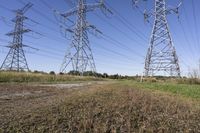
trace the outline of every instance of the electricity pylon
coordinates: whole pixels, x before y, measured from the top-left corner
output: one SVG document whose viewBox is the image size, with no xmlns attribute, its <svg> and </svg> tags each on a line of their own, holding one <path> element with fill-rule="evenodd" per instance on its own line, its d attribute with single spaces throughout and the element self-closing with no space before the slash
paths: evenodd
<svg viewBox="0 0 200 133">
<path fill-rule="evenodd" d="M 1 67 L 1 70 L 6 70 L 21 71 L 29 71 L 29 69 L 25 55 L 23 48 L 24 47 L 28 47 L 28 46 L 23 44 L 23 34 L 32 31 L 29 29 L 24 29 L 24 20 L 29 19 L 23 15 L 27 10 L 33 6 L 33 4 L 29 3 L 22 8 L 15 11 L 16 15 L 15 19 L 11 20 L 15 23 L 15 27 L 14 31 L 11 32 L 5 35 L 12 36 L 13 36 L 13 40 L 11 44 L 12 45 L 7 46 L 9 49 L 9 51 Z"/>
<path fill-rule="evenodd" d="M 180 77 L 180 70 L 178 57 L 176 53 L 175 47 L 174 47 L 167 20 L 166 16 L 169 14 L 174 13 L 178 14 L 179 8 L 181 6 L 182 2 L 176 7 L 174 8 L 168 8 L 166 5 L 166 0 L 154 0 L 155 2 L 155 11 L 153 12 L 147 13 L 145 10 L 144 17 L 146 21 L 149 17 L 150 17 L 154 16 L 155 18 L 152 32 L 151 36 L 150 43 L 146 57 L 144 71 L 144 75 L 147 76 L 153 76 L 158 75 L 171 76 Z M 140 1 L 138 0 L 133 0 L 133 3 L 136 4 Z"/>
<path fill-rule="evenodd" d="M 68 12 L 67 13 L 59 14 L 62 17 L 66 19 L 71 16 L 76 15 L 76 23 L 75 28 L 68 28 L 64 30 L 67 32 L 69 32 L 73 34 L 72 39 L 72 41 L 68 50 L 65 55 L 64 60 L 61 67 L 60 72 L 65 72 L 68 65 L 72 64 L 73 71 L 79 72 L 82 74 L 86 71 L 88 70 L 94 72 L 96 72 L 96 68 L 92 52 L 91 47 L 89 41 L 88 34 L 88 30 L 92 30 L 96 33 L 101 33 L 95 26 L 88 23 L 86 16 L 87 16 L 87 12 L 89 12 L 93 11 L 98 8 L 102 9 L 102 11 L 106 11 L 104 13 L 108 12 L 111 13 L 112 13 L 105 5 L 103 1 L 104 0 L 101 0 L 101 2 L 94 4 L 86 4 L 86 0 L 78 0 L 78 6 L 72 9 Z"/>
</svg>

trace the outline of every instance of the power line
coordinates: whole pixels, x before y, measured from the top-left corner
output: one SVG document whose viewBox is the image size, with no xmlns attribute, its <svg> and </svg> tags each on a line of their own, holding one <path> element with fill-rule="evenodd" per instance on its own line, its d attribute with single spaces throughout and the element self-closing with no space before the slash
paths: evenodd
<svg viewBox="0 0 200 133">
<path fill-rule="evenodd" d="M 39 35 L 43 35 L 42 36 L 54 41 L 59 42 L 63 44 L 65 44 L 63 41 L 65 40 L 61 41 L 62 40 L 54 37 L 55 36 L 48 37 L 47 35 L 49 34 L 45 33 L 43 33 Z M 46 25 L 35 21 L 35 20 L 28 18 L 30 20 L 38 24 L 39 25 L 41 25 L 43 27 L 47 28 L 47 29 L 52 31 L 55 32 L 59 33 L 60 35 L 60 32 L 59 32 L 53 28 L 50 27 Z M 20 0 L 17 1 L 20 2 L 23 6 L 24 4 L 24 2 Z M 39 15 L 42 15 L 39 13 L 34 11 L 38 11 L 36 10 L 33 11 Z M 48 20 L 49 20 L 47 16 L 46 18 Z M 52 22 L 54 21 L 49 21 Z M 9 26 L 8 24 L 7 26 Z M 27 34 L 26 36 L 28 36 Z M 43 15 L 42 16 L 43 18 Z"/>
<path fill-rule="evenodd" d="M 116 43 L 115 44 L 116 46 L 116 44 L 122 48 L 123 48 L 131 52 L 137 53 L 136 54 L 137 56 L 144 57 L 144 56 L 138 53 L 134 50 L 129 47 L 127 47 L 123 44 L 116 40 L 112 38 L 107 35 L 104 34 L 105 37 L 107 37 L 103 39 L 106 40 L 108 41 L 109 40 L 108 39 L 112 41 L 110 41 L 109 42 L 113 41 L 112 42 Z M 53 8 L 48 4 L 46 2 L 42 4 L 48 5 L 48 8 L 51 9 Z M 41 23 L 37 23 L 39 24 L 43 26 L 45 26 L 41 24 Z M 43 0 L 40 2 L 45 2 Z M 50 39 L 52 39 L 51 37 Z M 22 0 L 20 0 L 20 1 L 21 1 Z M 34 7 L 34 9 L 35 9 L 35 8 Z M 45 16 L 45 18 L 46 18 L 46 17 Z M 125 36 L 128 34 L 124 33 L 127 34 Z M 57 39 L 57 41 L 58 41 L 58 40 Z"/>
<path fill-rule="evenodd" d="M 141 39 L 145 41 L 146 43 L 146 40 L 147 36 L 142 32 L 134 25 L 131 23 L 122 15 L 115 9 L 110 5 L 106 2 L 107 5 L 118 15 L 117 18 L 121 23 L 122 23 L 130 30 L 135 34 Z"/>
<path fill-rule="evenodd" d="M 40 3 L 41 1 L 43 5 L 47 7 L 50 11 L 54 12 L 55 10 L 51 5 L 44 0 L 40 0 Z M 75 23 L 71 20 L 72 19 L 67 18 L 66 17 L 67 20 L 73 24 Z"/>
<path fill-rule="evenodd" d="M 4 9 L 8 11 L 14 11 L 2 5 L 0 5 L 0 8 Z"/>
<path fill-rule="evenodd" d="M 23 47 L 28 47 L 33 48 L 31 47 L 23 44 L 23 34 L 31 31 L 30 29 L 26 29 L 23 22 L 27 19 L 26 18 L 24 15 L 27 11 L 29 9 L 34 5 L 30 3 L 28 3 L 22 8 L 16 11 L 16 16 L 14 21 L 12 22 L 15 22 L 15 27 L 14 31 L 11 32 L 6 35 L 14 37 L 13 38 L 13 40 L 12 45 L 6 46 L 9 48 L 10 48 L 8 53 L 5 59 L 2 64 L 0 69 L 3 70 L 15 70 L 19 72 L 20 71 L 25 71 L 25 70 L 29 71 L 28 63 L 27 62 L 24 51 Z"/>
<path fill-rule="evenodd" d="M 73 7 L 74 5 L 74 3 L 70 0 L 64 0 L 65 3 L 66 1 L 66 3 L 69 7 Z"/>
<path fill-rule="evenodd" d="M 189 47 L 192 52 L 192 55 L 195 57 L 196 54 L 198 57 L 199 53 L 198 55 L 196 50 L 198 50 L 198 47 L 196 43 L 193 43 L 193 45 L 190 44 L 190 42 L 187 44 L 191 45 Z M 183 14 L 185 18 L 186 24 L 187 22 L 187 26 L 185 27 L 191 27 L 191 25 L 192 24 L 188 23 L 192 21 L 188 21 L 191 19 L 188 17 L 188 15 L 185 8 L 184 3 L 183 5 Z M 181 24 L 182 29 L 183 27 L 183 32 L 185 32 L 184 35 L 185 33 L 187 37 L 187 35 L 183 25 Z M 195 39 L 195 36 L 193 31 L 191 34 L 194 39 Z M 188 38 L 187 40 L 189 41 Z M 194 57 L 193 59 L 195 59 Z"/>
<path fill-rule="evenodd" d="M 195 26 L 195 30 L 197 39 L 197 43 L 199 43 L 197 45 L 200 52 L 200 48 L 199 44 L 200 46 L 199 35 L 198 37 L 199 34 L 197 22 L 196 14 L 195 10 L 196 8 L 195 7 L 194 0 L 190 1 L 192 2 L 192 8 L 194 21 Z"/>
<path fill-rule="evenodd" d="M 184 27 L 180 21 L 179 20 L 180 26 L 181 28 L 184 36 L 184 40 L 185 39 L 187 44 L 188 44 L 190 50 L 188 50 L 192 52 L 189 52 L 191 57 L 194 59 L 194 52 L 192 46 L 191 48 L 191 44 L 190 41 L 189 41 Z M 182 48 L 182 47 L 181 46 L 181 48 Z M 190 61 L 191 61 L 191 60 L 190 59 Z"/>
<path fill-rule="evenodd" d="M 126 55 L 116 51 L 109 49 L 108 49 L 101 45 L 96 43 L 92 42 L 94 44 L 98 44 L 95 46 L 97 46 L 104 50 L 119 56 L 123 57 L 128 60 L 130 61 L 134 61 L 135 60 Z"/>
<path fill-rule="evenodd" d="M 123 47 L 124 49 L 124 46 L 126 50 L 136 53 L 136 55 L 138 55 L 140 57 L 145 57 L 143 56 L 142 55 L 138 53 L 133 50 L 131 50 L 131 49 L 127 47 L 123 44 L 110 37 L 107 35 L 103 34 L 103 36 L 104 36 L 109 39 L 102 38 L 105 40 L 109 42 L 113 41 L 112 42 L 112 43 L 115 42 L 114 46 L 115 45 L 116 45 L 117 42 L 117 46 Z M 108 25 L 110 25 L 119 31 L 123 34 L 124 34 L 124 36 L 128 37 L 129 35 L 124 32 L 120 29 L 114 25 L 108 22 L 107 20 L 95 13 L 95 15 L 104 21 L 106 21 L 106 22 L 110 24 Z M 71 5 L 72 3 L 74 7 L 75 3 L 71 1 L 70 0 Z M 130 39 L 136 41 L 137 42 L 135 39 Z M 66 1 L 68 0 L 64 0 Z M 110 40 L 112 41 L 109 41 Z"/>
<path fill-rule="evenodd" d="M 137 45 L 142 46 L 143 45 L 144 47 L 144 44 L 142 44 L 136 40 L 131 36 L 127 33 L 122 30 L 120 30 L 122 29 L 118 27 L 111 23 L 105 19 L 103 18 L 99 15 L 95 13 L 96 16 L 108 24 L 116 30 L 118 31 L 123 35 L 125 35 L 123 36 L 134 42 L 136 42 L 136 44 L 139 44 Z"/>
<path fill-rule="evenodd" d="M 102 36 L 102 39 L 111 43 L 112 44 L 125 50 L 135 54 L 136 55 L 140 57 L 145 57 L 131 48 L 129 47 L 128 47 L 122 43 L 109 36 L 105 34 L 102 34 L 103 38 Z"/>
</svg>

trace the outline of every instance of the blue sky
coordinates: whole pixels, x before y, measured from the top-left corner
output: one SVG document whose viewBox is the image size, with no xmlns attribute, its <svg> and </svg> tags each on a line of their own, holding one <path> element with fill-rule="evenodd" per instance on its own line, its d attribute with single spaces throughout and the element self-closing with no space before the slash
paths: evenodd
<svg viewBox="0 0 200 133">
<path fill-rule="evenodd" d="M 107 0 L 106 3 L 119 13 L 113 11 L 115 15 L 106 17 L 99 9 L 94 12 L 88 12 L 87 17 L 89 22 L 94 25 L 106 35 L 124 45 L 122 46 L 116 46 L 115 42 L 106 41 L 101 36 L 97 37 L 89 34 L 89 37 L 96 65 L 97 71 L 102 73 L 105 72 L 112 74 L 116 73 L 124 75 L 133 75 L 142 73 L 144 66 L 144 61 L 149 43 L 150 36 L 152 28 L 152 25 L 144 22 L 143 15 L 136 9 L 132 9 L 131 0 Z M 42 35 L 40 35 L 33 32 L 25 35 L 24 38 L 24 44 L 40 49 L 40 51 L 35 51 L 29 48 L 25 48 L 29 66 L 31 70 L 39 70 L 48 72 L 52 70 L 58 72 L 60 68 L 65 53 L 70 43 L 70 39 L 65 39 L 60 33 L 59 23 L 57 22 L 53 13 L 48 7 L 50 6 L 61 12 L 65 12 L 71 9 L 71 5 L 66 2 L 64 2 L 69 0 L 0 0 L 0 16 L 6 18 L 0 21 L 0 45 L 8 45 L 8 41 L 12 41 L 12 38 L 5 36 L 6 33 L 13 30 L 14 24 L 8 20 L 10 20 L 15 17 L 14 13 L 4 8 L 5 7 L 11 9 L 17 9 L 23 7 L 23 2 L 30 2 L 35 5 L 26 13 L 26 16 L 41 24 L 36 24 L 30 21 L 26 21 L 25 26 Z M 168 18 L 169 25 L 172 36 L 179 58 L 182 75 L 187 75 L 189 69 L 198 68 L 198 65 L 200 57 L 200 42 L 199 35 L 200 25 L 199 27 L 200 18 L 198 5 L 200 5 L 200 0 L 193 0 L 194 4 L 192 4 L 192 0 L 185 0 L 183 5 L 180 9 L 180 17 L 178 20 L 176 15 L 169 15 Z M 2 63 L 8 51 L 8 49 L 4 47 L 0 47 L 0 63 Z M 141 10 L 145 8 L 152 9 L 154 0 L 150 0 L 145 4 L 140 4 Z M 178 3 L 178 0 L 167 0 L 167 4 L 174 6 Z M 128 22 L 128 24 L 124 24 L 118 17 L 123 16 Z M 88 3 L 95 3 L 95 0 L 87 0 Z M 41 1 L 49 2 L 47 6 Z M 153 22 L 152 18 L 151 22 Z"/>
</svg>

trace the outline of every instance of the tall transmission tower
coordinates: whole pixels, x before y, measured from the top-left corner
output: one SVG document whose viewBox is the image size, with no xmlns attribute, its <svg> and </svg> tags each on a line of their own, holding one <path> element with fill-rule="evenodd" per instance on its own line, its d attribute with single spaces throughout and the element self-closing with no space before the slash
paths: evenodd
<svg viewBox="0 0 200 133">
<path fill-rule="evenodd" d="M 166 0 L 154 0 L 155 2 L 155 7 L 154 12 L 149 12 L 149 13 L 145 10 L 144 16 L 145 20 L 149 21 L 147 19 L 153 16 L 155 17 L 153 28 L 151 36 L 150 43 L 146 57 L 144 71 L 144 75 L 147 76 L 157 76 L 155 75 L 171 76 L 180 77 L 180 70 L 178 57 L 175 49 L 169 29 L 168 23 L 166 18 L 168 14 L 176 13 L 177 15 L 179 12 L 179 7 L 181 6 L 182 2 L 176 7 L 174 8 L 168 8 L 166 4 Z M 134 6 L 135 4 L 137 8 L 138 7 L 137 5 L 140 0 L 133 0 Z M 148 0 L 143 0 L 146 1 Z"/>
<path fill-rule="evenodd" d="M 29 29 L 25 29 L 24 26 L 24 20 L 28 19 L 28 18 L 24 16 L 24 12 L 25 14 L 28 10 L 30 8 L 34 5 L 30 3 L 28 3 L 22 8 L 15 11 L 16 15 L 16 17 L 12 20 L 15 24 L 15 26 L 14 31 L 11 32 L 5 35 L 12 36 L 13 36 L 13 40 L 11 44 L 12 45 L 7 46 L 9 49 L 9 51 L 0 69 L 2 70 L 6 70 L 21 71 L 29 71 L 29 69 L 25 55 L 23 48 L 24 47 L 28 47 L 28 46 L 23 44 L 23 34 L 32 31 Z"/>
<path fill-rule="evenodd" d="M 66 68 L 71 64 L 73 69 L 73 71 L 80 72 L 82 75 L 84 71 L 89 71 L 96 72 L 96 68 L 91 48 L 89 41 L 88 34 L 89 29 L 91 31 L 92 29 L 92 33 L 96 34 L 99 33 L 101 34 L 101 30 L 100 32 L 94 25 L 89 24 L 86 17 L 88 12 L 94 11 L 95 9 L 99 8 L 106 14 L 107 12 L 112 14 L 112 12 L 107 8 L 102 0 L 98 3 L 94 4 L 86 4 L 86 0 L 78 0 L 78 6 L 74 8 L 69 11 L 69 12 L 61 14 L 59 12 L 59 16 L 62 18 L 70 20 L 69 19 L 68 17 L 75 15 L 76 15 L 76 23 L 74 28 L 65 28 L 65 32 L 68 32 L 73 34 L 72 39 L 72 41 L 68 50 L 65 55 L 64 60 L 61 67 L 60 72 L 66 72 Z M 60 27 L 62 28 L 66 26 L 65 25 Z"/>
</svg>

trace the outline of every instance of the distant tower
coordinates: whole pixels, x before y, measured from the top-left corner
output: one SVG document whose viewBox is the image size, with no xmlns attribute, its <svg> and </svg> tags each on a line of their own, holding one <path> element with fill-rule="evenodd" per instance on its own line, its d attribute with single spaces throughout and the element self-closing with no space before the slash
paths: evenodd
<svg viewBox="0 0 200 133">
<path fill-rule="evenodd" d="M 101 8 L 102 10 L 107 11 L 111 13 L 111 11 L 107 9 L 103 2 L 103 0 L 99 3 L 93 4 L 86 4 L 86 0 L 78 0 L 78 5 L 74 8 L 69 11 L 69 12 L 62 14 L 58 14 L 62 17 L 66 19 L 71 16 L 73 15 L 77 15 L 76 23 L 75 28 L 71 29 L 65 29 L 67 33 L 68 32 L 69 32 L 73 34 L 72 43 L 71 41 L 70 47 L 67 52 L 64 58 L 64 60 L 60 70 L 60 72 L 65 72 L 67 67 L 71 64 L 73 68 L 73 71 L 75 71 L 79 72 L 83 74 L 83 72 L 88 71 L 96 72 L 95 62 L 94 61 L 93 56 L 88 37 L 88 30 L 92 29 L 93 31 L 101 33 L 99 30 L 97 30 L 95 26 L 88 23 L 86 17 L 87 12 L 93 11 L 97 8 Z"/>
<path fill-rule="evenodd" d="M 24 16 L 24 14 L 27 10 L 33 6 L 31 3 L 29 3 L 26 5 L 21 9 L 16 10 L 16 18 L 11 21 L 15 22 L 15 27 L 14 31 L 7 34 L 9 36 L 13 36 L 13 40 L 11 45 L 7 46 L 7 47 L 11 48 L 10 49 L 1 67 L 1 70 L 6 70 L 21 71 L 29 71 L 29 69 L 25 55 L 23 48 L 24 47 L 26 47 L 27 46 L 23 44 L 23 34 L 32 31 L 29 29 L 24 29 L 24 20 L 25 20 L 28 18 Z"/>
<path fill-rule="evenodd" d="M 166 0 L 155 0 L 155 11 L 152 13 L 145 13 L 144 15 L 145 19 L 147 19 L 152 16 L 156 16 L 155 17 L 151 38 L 150 43 L 146 57 L 144 71 L 145 76 L 153 76 L 157 75 L 172 76 L 180 77 L 180 71 L 179 62 L 174 45 L 172 40 L 167 21 L 166 16 L 171 13 L 177 13 L 178 15 L 178 10 L 181 4 L 181 2 L 178 7 L 174 8 L 167 8 L 166 5 Z M 133 0 L 134 4 L 135 4 L 139 1 L 137 0 Z"/>
</svg>

